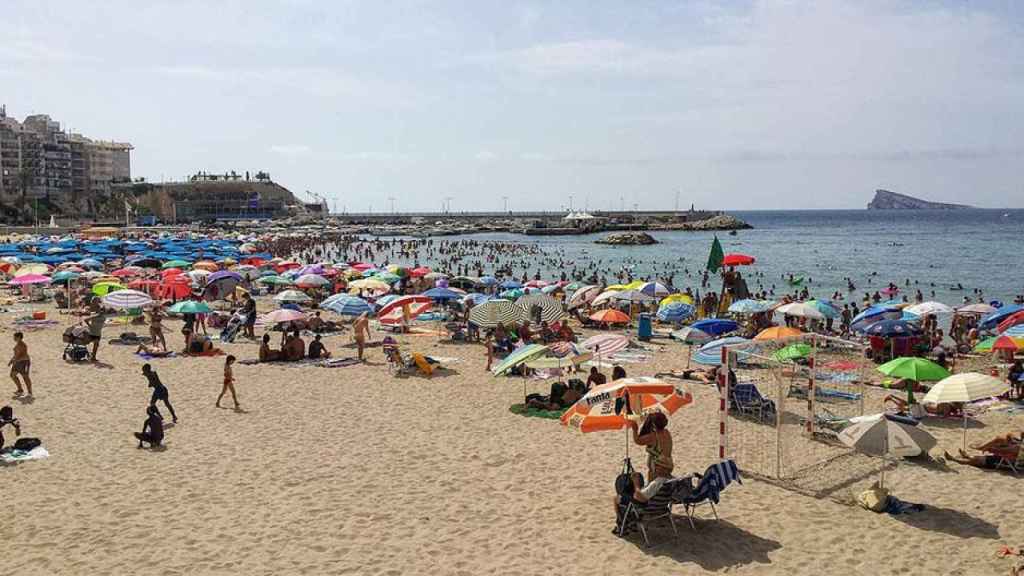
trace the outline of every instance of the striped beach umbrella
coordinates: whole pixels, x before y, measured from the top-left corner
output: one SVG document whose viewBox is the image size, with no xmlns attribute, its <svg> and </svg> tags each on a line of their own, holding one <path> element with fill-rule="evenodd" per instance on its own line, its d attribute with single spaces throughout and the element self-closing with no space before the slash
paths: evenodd
<svg viewBox="0 0 1024 576">
<path fill-rule="evenodd" d="M 384 324 L 388 324 L 395 325 L 404 322 L 408 322 L 431 309 L 433 301 L 428 297 L 420 295 L 411 295 L 409 296 L 401 296 L 392 300 L 378 310 L 377 315 L 378 321 Z"/>
<path fill-rule="evenodd" d="M 565 314 L 560 302 L 552 297 L 545 294 L 535 293 L 526 295 L 518 299 L 514 305 L 519 315 L 521 320 L 534 322 L 538 323 L 542 321 L 550 323 L 554 322 L 562 318 Z"/>
<path fill-rule="evenodd" d="M 582 349 L 594 352 L 596 354 L 605 357 L 625 349 L 629 346 L 629 338 L 622 334 L 599 334 L 586 339 L 579 345 Z"/>
<path fill-rule="evenodd" d="M 152 298 L 145 293 L 136 290 L 126 289 L 111 292 L 102 297 L 102 303 L 108 307 L 118 309 L 127 309 L 140 308 L 148 305 L 152 303 Z"/>
<path fill-rule="evenodd" d="M 984 374 L 973 372 L 966 372 L 953 375 L 943 379 L 933 385 L 921 401 L 926 404 L 955 403 L 966 403 L 1002 395 L 1009 389 L 1009 385 L 1006 381 Z M 963 409 L 963 445 L 966 450 L 967 426 L 967 411 Z"/>
<path fill-rule="evenodd" d="M 358 316 L 364 313 L 368 314 L 372 313 L 372 307 L 364 300 L 360 298 L 346 294 L 337 294 L 327 299 L 320 304 L 320 308 L 328 310 L 344 316 Z"/>
<path fill-rule="evenodd" d="M 491 328 L 501 325 L 510 326 L 516 323 L 518 316 L 512 302 L 501 299 L 492 299 L 475 306 L 470 310 L 469 317 L 469 321 L 478 326 L 485 328 Z"/>
<path fill-rule="evenodd" d="M 658 412 L 671 415 L 683 407 L 693 403 L 693 396 L 683 388 L 651 377 L 639 377 L 622 379 L 594 387 L 563 414 L 560 420 L 563 425 L 585 433 L 608 430 L 617 430 L 627 427 L 631 418 Z M 625 401 L 628 397 L 629 413 L 625 408 Z"/>
<path fill-rule="evenodd" d="M 680 323 L 690 318 L 695 314 L 695 309 L 692 305 L 677 301 L 664 305 L 660 306 L 656 314 L 657 319 L 663 322 Z"/>
</svg>

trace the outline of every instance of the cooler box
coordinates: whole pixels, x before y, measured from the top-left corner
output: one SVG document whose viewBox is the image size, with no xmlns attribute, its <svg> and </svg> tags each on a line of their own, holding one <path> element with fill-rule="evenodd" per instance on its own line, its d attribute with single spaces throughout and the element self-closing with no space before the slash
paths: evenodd
<svg viewBox="0 0 1024 576">
<path fill-rule="evenodd" d="M 638 330 L 638 338 L 642 341 L 649 341 L 652 335 L 652 318 L 650 314 L 643 313 L 639 315 Z"/>
</svg>

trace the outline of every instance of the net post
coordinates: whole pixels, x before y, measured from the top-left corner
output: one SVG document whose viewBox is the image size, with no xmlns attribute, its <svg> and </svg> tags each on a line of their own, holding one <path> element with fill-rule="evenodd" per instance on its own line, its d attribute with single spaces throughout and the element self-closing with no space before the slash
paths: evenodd
<svg viewBox="0 0 1024 576">
<path fill-rule="evenodd" d="M 807 406 L 808 410 L 807 429 L 808 435 L 813 438 L 815 429 L 814 417 L 815 413 L 815 398 L 816 394 L 815 385 L 816 356 L 817 342 L 817 336 L 812 334 L 811 341 L 811 351 L 808 363 L 809 368 L 808 385 L 808 395 Z"/>
<path fill-rule="evenodd" d="M 728 405 L 729 381 L 728 375 L 729 371 L 729 351 L 727 346 L 721 347 L 720 368 L 718 372 L 718 380 L 720 395 L 720 402 L 719 413 L 720 417 L 719 426 L 719 443 L 718 456 L 719 460 L 724 460 L 726 456 L 727 431 L 726 428 Z"/>
</svg>

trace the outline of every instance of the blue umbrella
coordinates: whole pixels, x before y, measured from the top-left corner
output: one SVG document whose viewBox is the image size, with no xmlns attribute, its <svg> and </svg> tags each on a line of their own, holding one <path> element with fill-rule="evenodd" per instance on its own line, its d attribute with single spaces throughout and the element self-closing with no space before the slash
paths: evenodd
<svg viewBox="0 0 1024 576">
<path fill-rule="evenodd" d="M 506 290 L 522 288 L 522 284 L 513 280 L 506 280 L 499 285 L 501 288 Z"/>
<path fill-rule="evenodd" d="M 898 319 L 902 317 L 902 312 L 900 309 L 888 306 L 875 305 L 865 309 L 851 320 L 851 326 L 856 330 L 862 329 L 877 321 L 888 319 Z"/>
<path fill-rule="evenodd" d="M 994 328 L 1004 319 L 1020 310 L 1024 310 L 1024 306 L 1018 305 L 1005 305 L 990 315 L 983 319 L 980 324 L 980 328 L 985 329 L 990 329 Z"/>
<path fill-rule="evenodd" d="M 692 327 L 708 334 L 715 336 L 736 330 L 739 327 L 736 321 L 725 319 L 712 318 L 699 321 L 693 324 Z"/>
<path fill-rule="evenodd" d="M 472 302 L 475 306 L 494 298 L 493 296 L 480 293 L 471 293 L 464 296 L 463 299 L 464 302 Z"/>
<path fill-rule="evenodd" d="M 367 302 L 360 298 L 346 294 L 337 294 L 327 299 L 320 304 L 320 308 L 329 310 L 338 314 L 345 316 L 358 316 L 364 313 L 368 314 L 372 312 L 372 308 Z"/>
<path fill-rule="evenodd" d="M 461 298 L 462 294 L 447 288 L 437 287 L 428 290 L 422 293 L 423 296 L 426 296 L 436 301 L 447 301 Z"/>
<path fill-rule="evenodd" d="M 1009 328 L 1000 335 L 1015 337 L 1024 337 L 1024 324 L 1019 324 Z"/>
<path fill-rule="evenodd" d="M 484 286 L 492 286 L 498 283 L 497 279 L 492 276 L 483 276 L 479 278 L 479 283 Z"/>
<path fill-rule="evenodd" d="M 889 337 L 909 336 L 921 334 L 921 328 L 914 324 L 903 320 L 882 320 L 871 324 L 865 329 L 865 333 L 870 336 Z"/>
<path fill-rule="evenodd" d="M 677 323 L 682 322 L 692 317 L 695 311 L 694 306 L 681 302 L 675 302 L 660 306 L 656 314 L 657 319 L 663 322 L 668 322 Z"/>
<path fill-rule="evenodd" d="M 735 302 L 729 306 L 728 311 L 733 313 L 744 314 L 751 314 L 765 312 L 771 308 L 774 303 L 766 301 L 762 301 L 750 299 L 743 299 Z"/>
</svg>

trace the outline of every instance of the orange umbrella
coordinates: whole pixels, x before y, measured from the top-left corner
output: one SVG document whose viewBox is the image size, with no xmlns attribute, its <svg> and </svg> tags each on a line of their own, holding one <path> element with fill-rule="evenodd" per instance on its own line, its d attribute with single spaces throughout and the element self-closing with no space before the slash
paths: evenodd
<svg viewBox="0 0 1024 576">
<path fill-rule="evenodd" d="M 192 266 L 193 269 L 201 269 L 206 270 L 210 272 L 215 272 L 219 270 L 220 266 L 214 262 L 206 260 L 194 263 Z"/>
<path fill-rule="evenodd" d="M 606 430 L 622 429 L 628 425 L 629 415 L 624 409 L 616 413 L 616 399 L 628 397 L 632 414 L 645 415 L 658 411 L 671 415 L 681 408 L 693 402 L 693 397 L 688 391 L 657 379 L 646 377 L 622 379 L 595 387 L 565 412 L 560 419 L 563 425 L 575 428 L 585 433 Z"/>
<path fill-rule="evenodd" d="M 754 337 L 754 340 L 779 340 L 793 338 L 801 336 L 804 333 L 795 328 L 780 326 L 774 326 L 763 330 Z"/>
<path fill-rule="evenodd" d="M 614 309 L 603 309 L 591 315 L 590 319 L 600 323 L 617 324 L 628 324 L 630 320 L 629 316 L 622 312 Z"/>
</svg>

